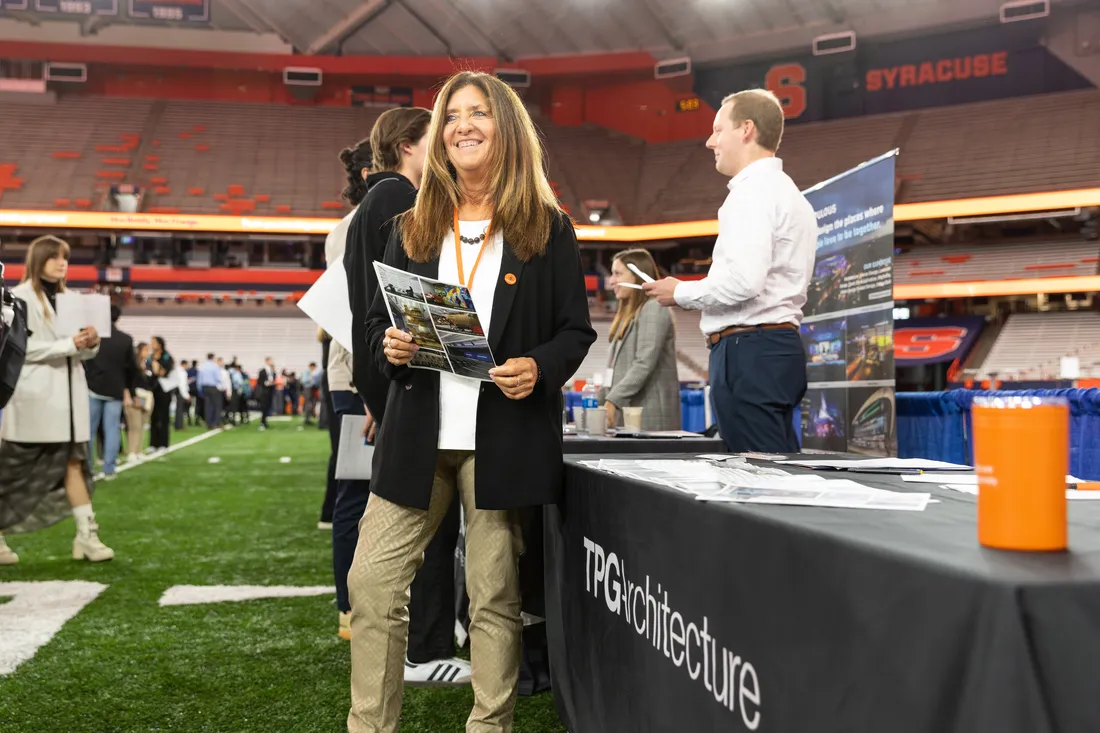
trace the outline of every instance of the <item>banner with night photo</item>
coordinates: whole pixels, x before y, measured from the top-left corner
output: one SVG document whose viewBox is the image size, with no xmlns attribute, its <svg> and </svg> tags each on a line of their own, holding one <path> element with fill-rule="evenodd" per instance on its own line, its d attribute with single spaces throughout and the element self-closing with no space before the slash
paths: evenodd
<svg viewBox="0 0 1100 733">
<path fill-rule="evenodd" d="M 880 455 L 896 455 L 894 351 L 893 322 L 894 177 L 896 149 L 804 191 L 818 218 L 817 254 L 801 331 L 807 354 L 808 389 L 802 404 L 802 448 Z"/>
</svg>

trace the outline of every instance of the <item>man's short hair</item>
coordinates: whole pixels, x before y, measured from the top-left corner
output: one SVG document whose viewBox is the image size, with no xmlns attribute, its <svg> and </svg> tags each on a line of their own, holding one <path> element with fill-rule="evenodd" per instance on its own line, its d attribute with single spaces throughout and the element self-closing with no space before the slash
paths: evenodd
<svg viewBox="0 0 1100 733">
<path fill-rule="evenodd" d="M 757 131 L 756 140 L 758 145 L 774 153 L 778 150 L 784 130 L 784 115 L 781 103 L 772 92 L 762 89 L 749 89 L 725 97 L 722 101 L 722 105 L 733 103 L 732 116 L 733 121 L 737 126 L 747 120 L 752 120 Z"/>
<path fill-rule="evenodd" d="M 316 362 L 310 362 L 309 365 L 310 368 L 313 368 L 317 366 Z"/>
<path fill-rule="evenodd" d="M 207 360 L 213 360 L 215 357 L 214 353 L 208 353 L 207 356 Z"/>
<path fill-rule="evenodd" d="M 121 308 L 115 304 L 110 305 L 110 311 L 111 323 L 114 324 L 118 321 L 121 315 Z"/>
</svg>

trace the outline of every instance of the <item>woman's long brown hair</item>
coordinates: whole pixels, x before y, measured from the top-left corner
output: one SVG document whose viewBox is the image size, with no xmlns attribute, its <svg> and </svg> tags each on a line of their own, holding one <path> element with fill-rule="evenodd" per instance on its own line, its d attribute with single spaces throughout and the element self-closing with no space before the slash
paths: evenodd
<svg viewBox="0 0 1100 733">
<path fill-rule="evenodd" d="M 47 260 L 55 259 L 60 253 L 68 261 L 71 249 L 68 243 L 61 239 L 52 235 L 44 235 L 32 241 L 26 253 L 25 268 L 22 282 L 29 282 L 37 297 L 42 305 L 47 321 L 52 320 L 51 311 L 41 283 Z M 64 279 L 58 282 L 58 291 L 62 292 L 66 290 Z"/>
<path fill-rule="evenodd" d="M 443 136 L 449 102 L 455 92 L 468 86 L 477 87 L 487 98 L 496 129 L 489 161 L 489 190 L 493 208 L 492 229 L 502 234 L 520 260 L 527 261 L 544 252 L 556 217 L 561 215 L 560 207 L 547 178 L 545 155 L 539 134 L 520 98 L 509 86 L 492 75 L 469 71 L 456 74 L 447 81 L 437 97 L 432 115 L 424 174 L 414 208 L 402 216 L 400 224 L 404 249 L 412 261 L 426 262 L 438 256 L 444 239 L 453 227 L 453 211 L 462 202 L 456 173 L 448 158 Z"/>
<path fill-rule="evenodd" d="M 641 290 L 631 290 L 629 296 L 624 300 L 620 300 L 618 310 L 611 324 L 609 340 L 613 342 L 624 337 L 637 316 L 648 300 L 648 296 Z M 652 256 L 646 249 L 633 249 L 620 252 L 614 256 L 612 262 L 621 261 L 624 266 L 632 264 L 640 270 L 654 279 L 659 279 L 658 269 Z"/>
</svg>

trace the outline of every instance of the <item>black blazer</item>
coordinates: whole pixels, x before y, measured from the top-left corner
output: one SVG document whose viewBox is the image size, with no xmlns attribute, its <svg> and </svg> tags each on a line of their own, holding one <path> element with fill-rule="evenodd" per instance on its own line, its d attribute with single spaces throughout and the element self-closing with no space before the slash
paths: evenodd
<svg viewBox="0 0 1100 733">
<path fill-rule="evenodd" d="M 494 383 L 483 383 L 477 410 L 475 488 L 476 506 L 481 509 L 500 510 L 554 503 L 559 499 L 563 477 L 562 434 L 562 385 L 576 373 L 596 337 L 590 321 L 584 278 L 574 227 L 564 214 L 554 224 L 545 253 L 523 263 L 505 242 L 494 299 L 488 340 L 497 363 L 524 356 L 533 358 L 542 369 L 542 379 L 527 398 L 517 401 L 508 399 Z M 391 322 L 380 291 L 375 297 L 368 316 L 368 341 L 380 370 L 391 380 L 384 420 L 377 436 L 370 490 L 395 504 L 427 510 L 435 471 L 439 429 L 439 372 L 391 365 L 386 359 L 382 342 Z M 395 228 L 386 250 L 384 263 L 425 277 L 438 277 L 438 258 L 426 263 L 411 262 L 403 248 L 399 228 Z"/>
<path fill-rule="evenodd" d="M 415 205 L 417 190 L 407 178 L 395 172 L 381 172 L 368 175 L 366 182 L 368 192 L 356 211 L 348 230 L 344 258 L 352 318 L 352 378 L 354 386 L 375 419 L 380 423 L 383 419 L 389 383 L 376 367 L 367 342 L 367 314 L 378 288 L 374 262 L 383 258 L 395 218 Z"/>
<path fill-rule="evenodd" d="M 125 390 L 129 389 L 134 380 L 137 369 L 134 353 L 132 337 L 113 326 L 111 335 L 101 339 L 100 349 L 94 358 L 84 363 L 89 392 L 116 400 L 123 400 Z"/>
</svg>

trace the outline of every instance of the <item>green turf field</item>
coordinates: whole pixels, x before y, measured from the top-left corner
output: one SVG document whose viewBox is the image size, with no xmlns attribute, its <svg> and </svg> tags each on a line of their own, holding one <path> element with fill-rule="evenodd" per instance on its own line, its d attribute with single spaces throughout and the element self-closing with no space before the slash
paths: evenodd
<svg viewBox="0 0 1100 733">
<path fill-rule="evenodd" d="M 330 536 L 316 529 L 328 452 L 328 434 L 296 422 L 276 423 L 264 434 L 254 426 L 227 431 L 121 474 L 115 481 L 99 484 L 94 500 L 103 540 L 117 552 L 115 561 L 94 566 L 69 559 L 73 527 L 71 520 L 44 532 L 9 537 L 9 543 L 22 557 L 21 565 L 0 568 L 0 604 L 4 603 L 4 581 L 85 580 L 109 586 L 14 672 L 0 678 L 0 730 L 4 733 L 99 733 L 126 731 L 309 733 L 344 730 L 349 701 L 349 645 L 336 637 L 337 616 L 331 595 L 160 608 L 156 602 L 173 585 L 332 585 Z M 407 690 L 401 730 L 406 733 L 462 731 L 473 698 L 468 688 L 453 690 Z M 515 733 L 563 733 L 550 695 L 518 700 Z M 200 433 L 193 429 L 173 436 L 174 444 Z M 3 617 L 0 613 L 0 659 L 4 651 Z"/>
</svg>

